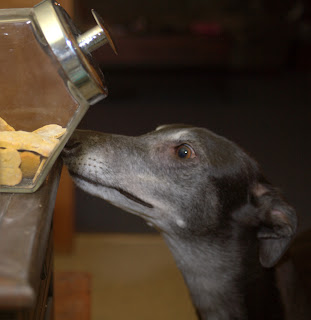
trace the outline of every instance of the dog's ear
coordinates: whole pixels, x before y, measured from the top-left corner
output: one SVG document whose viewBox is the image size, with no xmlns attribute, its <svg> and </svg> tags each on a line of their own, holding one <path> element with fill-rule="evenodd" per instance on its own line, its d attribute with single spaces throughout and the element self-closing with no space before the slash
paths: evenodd
<svg viewBox="0 0 311 320">
<path fill-rule="evenodd" d="M 265 267 L 271 267 L 275 265 L 289 247 L 290 243 L 296 232 L 297 226 L 297 218 L 294 209 L 283 200 L 279 192 L 270 186 L 265 186 L 261 184 L 257 184 L 253 190 L 253 194 L 259 210 L 259 226 L 257 236 L 259 243 L 259 257 L 261 264 Z"/>
</svg>

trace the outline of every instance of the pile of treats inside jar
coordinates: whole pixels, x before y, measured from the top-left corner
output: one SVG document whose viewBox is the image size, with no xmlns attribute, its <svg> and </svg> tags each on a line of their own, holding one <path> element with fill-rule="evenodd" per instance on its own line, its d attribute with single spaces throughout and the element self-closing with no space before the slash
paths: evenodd
<svg viewBox="0 0 311 320">
<path fill-rule="evenodd" d="M 42 170 L 42 168 L 47 159 L 55 147 L 59 143 L 59 139 L 67 130 L 56 124 L 50 124 L 42 127 L 32 132 L 20 131 L 16 131 L 1 118 L 0 119 L 0 185 L 11 186 L 19 185 L 23 178 L 30 179 L 34 182 Z"/>
</svg>

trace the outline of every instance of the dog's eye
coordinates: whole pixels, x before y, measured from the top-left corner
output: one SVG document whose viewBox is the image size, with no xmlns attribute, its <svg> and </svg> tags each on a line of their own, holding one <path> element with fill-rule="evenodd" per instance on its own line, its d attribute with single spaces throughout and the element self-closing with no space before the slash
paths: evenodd
<svg viewBox="0 0 311 320">
<path fill-rule="evenodd" d="M 193 149 L 188 145 L 186 144 L 182 144 L 176 148 L 176 154 L 179 158 L 184 159 L 186 159 L 193 158 L 195 154 L 194 153 Z"/>
</svg>

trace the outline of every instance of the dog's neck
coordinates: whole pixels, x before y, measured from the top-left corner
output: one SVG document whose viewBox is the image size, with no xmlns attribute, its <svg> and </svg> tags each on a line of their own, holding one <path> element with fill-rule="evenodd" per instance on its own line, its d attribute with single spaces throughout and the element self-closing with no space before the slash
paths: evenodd
<svg viewBox="0 0 311 320">
<path fill-rule="evenodd" d="M 198 238 L 194 241 L 183 238 L 171 236 L 164 234 L 165 239 L 176 261 L 178 267 L 182 273 L 190 293 L 194 305 L 198 313 L 199 319 L 218 320 L 269 319 L 281 320 L 283 317 L 275 317 L 276 314 L 282 314 L 278 291 L 274 285 L 274 269 L 265 269 L 260 266 L 255 257 L 245 257 L 251 250 L 246 250 L 240 247 L 238 242 L 232 245 L 232 238 L 230 244 L 212 242 L 202 238 Z M 246 252 L 241 254 L 241 250 Z"/>
</svg>

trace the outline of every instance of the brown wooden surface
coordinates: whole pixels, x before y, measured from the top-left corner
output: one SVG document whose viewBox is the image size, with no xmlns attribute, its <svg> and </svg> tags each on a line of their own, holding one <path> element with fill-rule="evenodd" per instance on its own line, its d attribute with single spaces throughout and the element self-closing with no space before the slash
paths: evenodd
<svg viewBox="0 0 311 320">
<path fill-rule="evenodd" d="M 90 318 L 91 298 L 90 294 L 91 288 L 91 278 L 89 274 L 80 272 L 59 272 L 55 274 L 54 286 L 55 308 L 54 306 L 55 318 L 57 320 L 89 320 Z"/>
<path fill-rule="evenodd" d="M 28 194 L 18 194 L 0 193 L 0 308 L 30 308 L 34 306 L 41 279 L 40 278 L 43 263 L 46 253 L 51 227 L 54 206 L 62 164 L 58 161 L 53 167 L 46 180 L 36 193 Z"/>
<path fill-rule="evenodd" d="M 54 247 L 57 252 L 70 252 L 73 247 L 74 223 L 74 217 L 75 205 L 74 196 L 75 198 L 74 190 L 74 186 L 71 178 L 66 167 L 63 167 L 62 173 L 57 195 L 55 206 L 55 211 L 53 224 L 54 226 Z"/>
</svg>

